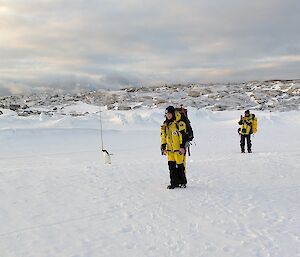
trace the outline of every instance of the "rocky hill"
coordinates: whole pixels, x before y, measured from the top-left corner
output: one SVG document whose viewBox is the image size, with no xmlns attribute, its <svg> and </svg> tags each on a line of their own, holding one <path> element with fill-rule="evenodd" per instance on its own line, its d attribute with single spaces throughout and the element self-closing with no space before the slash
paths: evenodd
<svg viewBox="0 0 300 257">
<path fill-rule="evenodd" d="M 66 114 L 63 110 L 68 106 L 81 102 L 94 105 L 105 106 L 109 109 L 124 110 L 129 110 L 139 108 L 162 108 L 170 104 L 178 106 L 183 105 L 198 108 L 203 108 L 215 111 L 251 109 L 259 110 L 280 111 L 300 110 L 300 80 L 273 80 L 264 82 L 255 81 L 243 83 L 219 84 L 187 84 L 167 85 L 151 87 L 126 88 L 119 90 L 101 90 L 89 92 L 83 92 L 75 94 L 63 94 L 51 93 L 8 96 L 0 97 L 0 109 L 9 109 L 15 111 L 21 116 L 25 116 L 44 113 L 51 115 L 57 113 Z M 77 114 L 75 115 L 84 115 L 85 113 Z"/>
</svg>

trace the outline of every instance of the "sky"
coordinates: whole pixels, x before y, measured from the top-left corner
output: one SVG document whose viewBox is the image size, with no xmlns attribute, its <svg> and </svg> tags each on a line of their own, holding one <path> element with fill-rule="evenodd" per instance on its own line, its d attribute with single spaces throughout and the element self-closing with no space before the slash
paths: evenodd
<svg viewBox="0 0 300 257">
<path fill-rule="evenodd" d="M 239 82 L 253 80 L 284 79 L 296 79 L 300 77 L 300 0 L 262 0 L 258 1 L 240 0 L 153 0 L 149 1 L 135 0 L 0 0 L 0 95 L 11 94 L 19 94 L 33 90 L 43 90 L 49 88 L 63 89 L 68 91 L 104 88 L 120 88 L 130 86 L 143 86 L 174 83 Z"/>
</svg>

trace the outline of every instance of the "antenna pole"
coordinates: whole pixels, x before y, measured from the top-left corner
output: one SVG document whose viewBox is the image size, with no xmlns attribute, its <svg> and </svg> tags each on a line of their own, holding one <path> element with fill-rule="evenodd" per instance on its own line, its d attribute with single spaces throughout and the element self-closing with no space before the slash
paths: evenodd
<svg viewBox="0 0 300 257">
<path fill-rule="evenodd" d="M 99 105 L 100 120 L 100 128 L 101 142 L 101 150 L 103 151 L 104 150 L 103 141 L 103 134 L 102 121 L 101 108 Z"/>
<path fill-rule="evenodd" d="M 110 154 L 109 154 L 107 150 L 104 149 L 103 136 L 102 119 L 101 108 L 99 105 L 100 121 L 100 130 L 101 144 L 101 148 L 103 155 L 105 165 L 106 164 L 111 164 Z"/>
</svg>

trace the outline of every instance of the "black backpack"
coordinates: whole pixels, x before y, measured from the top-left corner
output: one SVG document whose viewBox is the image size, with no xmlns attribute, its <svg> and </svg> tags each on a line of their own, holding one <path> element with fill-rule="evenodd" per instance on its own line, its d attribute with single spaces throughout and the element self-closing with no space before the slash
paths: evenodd
<svg viewBox="0 0 300 257">
<path fill-rule="evenodd" d="M 187 109 L 182 107 L 182 106 L 179 108 L 175 108 L 175 111 L 178 111 L 181 115 L 181 120 L 179 120 L 185 122 L 186 126 L 187 141 L 189 142 L 193 140 L 194 136 L 193 131 L 190 120 L 189 119 L 187 113 Z"/>
</svg>

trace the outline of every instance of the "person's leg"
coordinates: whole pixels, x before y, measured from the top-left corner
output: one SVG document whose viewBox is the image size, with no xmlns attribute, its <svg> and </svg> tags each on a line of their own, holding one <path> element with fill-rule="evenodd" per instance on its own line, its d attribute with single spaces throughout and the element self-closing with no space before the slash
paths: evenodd
<svg viewBox="0 0 300 257">
<path fill-rule="evenodd" d="M 252 151 L 251 146 L 252 148 L 251 138 L 251 134 L 247 135 L 246 139 L 247 137 L 247 149 L 250 154 Z"/>
<path fill-rule="evenodd" d="M 246 136 L 241 134 L 240 144 L 241 148 L 241 152 L 244 153 L 245 151 L 245 138 Z"/>
<path fill-rule="evenodd" d="M 178 174 L 180 178 L 180 185 L 183 185 L 181 186 L 186 187 L 187 181 L 186 177 L 185 168 L 183 164 L 179 164 L 178 166 L 177 164 Z"/>
<path fill-rule="evenodd" d="M 170 174 L 170 184 L 171 186 L 175 186 L 178 185 L 177 170 L 176 166 L 176 162 L 174 161 L 168 161 L 169 170 Z"/>
<path fill-rule="evenodd" d="M 179 186 L 179 180 L 178 176 L 177 167 L 175 159 L 174 153 L 170 152 L 168 154 L 168 163 L 170 175 L 170 186 L 167 187 L 171 189 Z"/>
<path fill-rule="evenodd" d="M 185 187 L 187 183 L 185 168 L 185 155 L 180 154 L 176 152 L 175 154 L 175 158 L 177 166 L 177 171 L 178 177 L 179 181 L 178 179 L 179 184 Z"/>
</svg>

